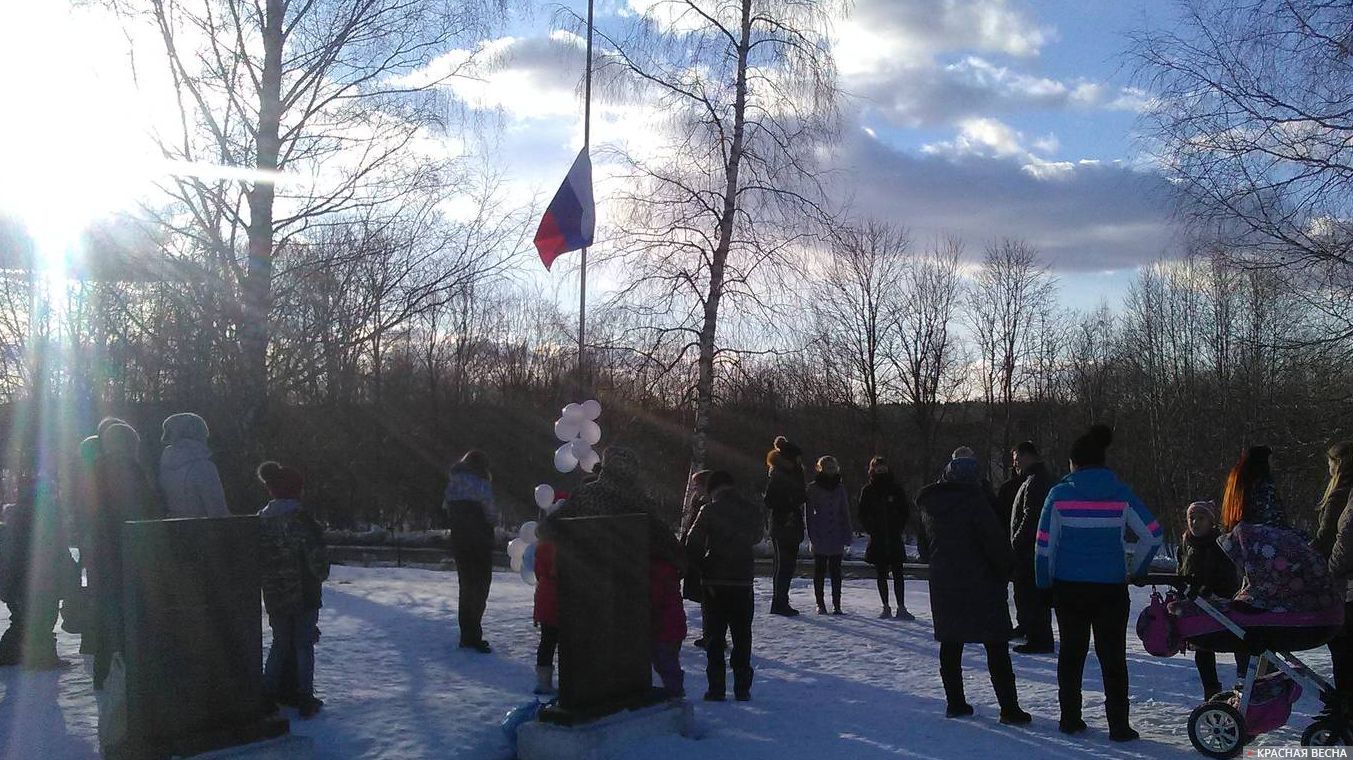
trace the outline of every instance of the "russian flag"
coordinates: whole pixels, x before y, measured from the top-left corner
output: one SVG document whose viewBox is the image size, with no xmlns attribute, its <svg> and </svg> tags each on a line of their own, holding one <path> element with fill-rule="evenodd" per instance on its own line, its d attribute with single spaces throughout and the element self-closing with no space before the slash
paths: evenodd
<svg viewBox="0 0 1353 760">
<path fill-rule="evenodd" d="M 595 222 L 595 209 L 592 189 L 590 157 L 585 146 L 577 157 L 563 183 L 546 210 L 534 239 L 540 258 L 548 270 L 556 258 L 565 253 L 591 246 L 593 241 Z"/>
</svg>

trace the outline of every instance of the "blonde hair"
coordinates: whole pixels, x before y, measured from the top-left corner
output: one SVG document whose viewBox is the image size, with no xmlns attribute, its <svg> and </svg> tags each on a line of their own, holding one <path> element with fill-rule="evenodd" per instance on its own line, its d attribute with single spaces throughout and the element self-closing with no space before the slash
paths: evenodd
<svg viewBox="0 0 1353 760">
<path fill-rule="evenodd" d="M 817 460 L 816 467 L 817 471 L 829 474 L 840 474 L 840 466 L 838 460 L 832 456 L 828 455 L 822 457 Z"/>
<path fill-rule="evenodd" d="M 1330 478 L 1321 502 L 1327 502 L 1335 490 L 1342 485 L 1346 485 L 1353 477 L 1353 441 L 1340 441 L 1330 446 L 1327 452 L 1327 458 L 1336 465 L 1334 474 Z"/>
</svg>

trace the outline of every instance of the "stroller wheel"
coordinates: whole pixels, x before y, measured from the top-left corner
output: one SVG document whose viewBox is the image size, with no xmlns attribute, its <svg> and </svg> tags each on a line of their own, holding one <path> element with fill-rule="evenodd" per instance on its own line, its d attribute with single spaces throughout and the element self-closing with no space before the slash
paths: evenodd
<svg viewBox="0 0 1353 760">
<path fill-rule="evenodd" d="M 1245 743 L 1245 732 L 1244 719 L 1235 707 L 1225 702 L 1208 702 L 1194 709 L 1188 720 L 1188 735 L 1195 749 L 1207 757 L 1218 758 L 1230 758 L 1239 755 Z"/>
<path fill-rule="evenodd" d="M 1318 719 L 1302 733 L 1301 746 L 1353 746 L 1353 730 L 1347 722 L 1328 719 Z"/>
</svg>

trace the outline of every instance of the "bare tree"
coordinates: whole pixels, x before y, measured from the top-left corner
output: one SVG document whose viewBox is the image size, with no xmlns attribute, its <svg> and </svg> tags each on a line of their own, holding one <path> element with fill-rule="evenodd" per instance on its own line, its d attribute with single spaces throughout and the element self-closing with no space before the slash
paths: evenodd
<svg viewBox="0 0 1353 760">
<path fill-rule="evenodd" d="M 810 290 L 810 308 L 821 328 L 819 337 L 829 354 L 843 357 L 848 367 L 849 386 L 853 391 L 848 400 L 862 397 L 867 414 L 870 439 L 877 452 L 883 447 L 880 402 L 894 384 L 896 365 L 887 361 L 888 343 L 895 335 L 893 316 L 897 313 L 907 271 L 906 257 L 911 242 L 906 229 L 884 222 L 869 219 L 857 228 L 847 228 L 840 233 Z"/>
<path fill-rule="evenodd" d="M 622 153 L 628 171 L 619 205 L 623 209 L 617 229 L 628 285 L 620 296 L 652 321 L 646 331 L 675 337 L 680 357 L 695 353 L 694 416 L 691 456 L 693 468 L 703 467 L 720 355 L 729 351 L 726 301 L 736 305 L 732 315 L 748 316 L 774 305 L 785 275 L 795 270 L 795 259 L 814 234 L 811 223 L 822 216 L 822 194 L 814 178 L 817 150 L 835 128 L 835 70 L 826 36 L 832 8 L 823 0 L 658 0 L 621 35 L 601 35 L 603 74 L 630 96 L 650 102 L 669 117 L 667 140 L 654 154 Z"/>
<path fill-rule="evenodd" d="M 162 221 L 205 261 L 215 288 L 222 290 L 235 329 L 247 417 L 257 414 L 266 400 L 275 265 L 279 252 L 323 226 L 351 215 L 395 217 L 410 194 L 433 191 L 447 182 L 447 163 L 416 152 L 420 138 L 431 133 L 445 113 L 428 91 L 461 70 L 443 55 L 451 42 L 480 27 L 486 16 L 478 4 L 414 0 L 109 0 L 133 26 L 146 21 L 162 41 L 164 59 L 181 112 L 180 124 L 156 136 L 164 158 L 190 165 L 164 187 L 174 203 L 162 213 Z M 128 38 L 140 39 L 139 26 Z"/>
<path fill-rule="evenodd" d="M 888 359 L 898 378 L 901 399 L 909 406 L 920 440 L 916 453 L 917 471 L 925 478 L 933 471 L 935 446 L 946 402 L 955 400 L 961 384 L 961 349 L 955 334 L 955 312 L 961 302 L 963 289 L 961 271 L 963 244 L 959 239 L 951 237 L 930 246 L 923 256 L 910 262 L 903 278 L 901 296 L 889 320 L 898 340 L 889 343 Z"/>
<path fill-rule="evenodd" d="M 1022 240 L 1004 239 L 988 245 L 981 266 L 967 293 L 966 314 L 977 351 L 978 375 L 988 414 L 987 458 L 998 448 L 1007 450 L 1011 444 L 1014 403 L 1021 388 L 1026 362 L 1037 351 L 1032 339 L 1039 315 L 1047 307 L 1055 292 L 1055 282 L 1033 247 Z M 994 422 L 998 418 L 1001 423 L 1000 441 L 994 440 Z"/>
</svg>

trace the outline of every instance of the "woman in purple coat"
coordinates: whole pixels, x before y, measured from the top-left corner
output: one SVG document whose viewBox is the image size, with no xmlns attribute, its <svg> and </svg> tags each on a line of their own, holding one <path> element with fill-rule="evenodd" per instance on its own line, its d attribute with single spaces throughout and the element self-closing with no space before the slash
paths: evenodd
<svg viewBox="0 0 1353 760">
<path fill-rule="evenodd" d="M 851 543 L 852 529 L 849 514 L 849 497 L 841 478 L 840 465 L 834 457 L 824 456 L 818 460 L 814 479 L 807 489 L 805 511 L 807 530 L 814 559 L 814 587 L 819 615 L 827 613 L 824 598 L 824 580 L 829 569 L 832 582 L 833 615 L 843 614 L 841 607 L 842 558 L 845 548 Z"/>
</svg>

